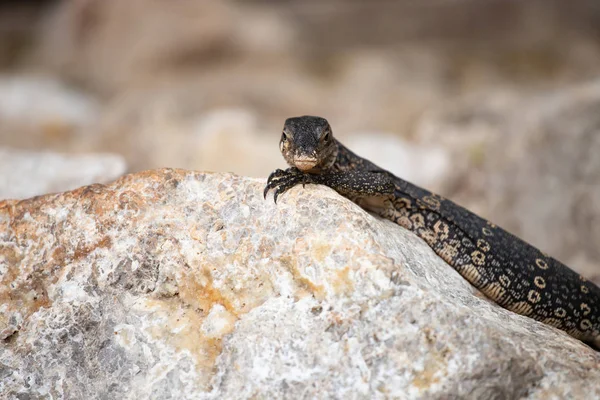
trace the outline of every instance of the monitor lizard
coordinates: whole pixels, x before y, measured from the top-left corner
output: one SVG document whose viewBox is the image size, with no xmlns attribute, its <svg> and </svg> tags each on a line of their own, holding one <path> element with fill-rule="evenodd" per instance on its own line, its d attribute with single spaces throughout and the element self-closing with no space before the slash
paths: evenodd
<svg viewBox="0 0 600 400">
<path fill-rule="evenodd" d="M 600 288 L 558 261 L 510 233 L 449 200 L 401 179 L 352 152 L 333 137 L 332 129 L 325 118 L 310 116 L 303 116 L 286 119 L 280 141 L 280 150 L 290 168 L 273 172 L 268 178 L 264 193 L 265 199 L 269 190 L 274 190 L 274 201 L 287 190 L 299 184 L 320 184 L 328 186 L 367 210 L 392 221 L 415 233 L 431 247 L 434 252 L 474 286 L 497 304 L 511 311 L 534 319 L 562 330 L 600 351 Z"/>
</svg>

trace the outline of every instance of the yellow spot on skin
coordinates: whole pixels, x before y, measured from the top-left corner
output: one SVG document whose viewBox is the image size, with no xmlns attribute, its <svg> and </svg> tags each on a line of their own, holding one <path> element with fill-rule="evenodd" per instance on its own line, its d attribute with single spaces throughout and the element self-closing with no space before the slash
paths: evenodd
<svg viewBox="0 0 600 400">
<path fill-rule="evenodd" d="M 539 302 L 541 300 L 541 296 L 540 293 L 534 290 L 530 290 L 528 294 L 528 299 L 531 303 L 535 304 Z"/>
<path fill-rule="evenodd" d="M 439 221 L 435 223 L 434 227 L 434 231 L 440 240 L 445 240 L 448 238 L 449 228 L 447 224 L 441 221 Z"/>
<path fill-rule="evenodd" d="M 537 260 L 536 258 L 536 264 L 540 269 L 544 270 L 548 269 L 548 264 L 542 259 L 538 258 Z"/>
<path fill-rule="evenodd" d="M 408 209 L 404 208 L 400 208 L 402 209 L 394 209 L 396 213 L 396 215 L 401 216 L 399 217 L 404 217 L 408 219 L 410 217 L 410 213 Z"/>
<path fill-rule="evenodd" d="M 488 242 L 482 239 L 479 239 L 477 242 L 477 247 L 484 252 L 488 252 L 490 250 L 490 246 Z"/>
<path fill-rule="evenodd" d="M 485 228 L 482 228 L 482 233 L 486 236 L 493 236 L 493 232 L 489 229 L 487 227 L 483 227 Z"/>
<path fill-rule="evenodd" d="M 418 232 L 419 236 L 428 243 L 432 247 L 436 244 L 437 240 L 437 236 L 429 229 L 420 229 Z"/>
<path fill-rule="evenodd" d="M 511 282 L 510 283 L 510 279 L 505 275 L 501 275 L 499 278 L 500 283 L 505 287 L 509 287 Z"/>
<path fill-rule="evenodd" d="M 536 276 L 534 279 L 534 283 L 538 288 L 543 289 L 546 287 L 546 283 L 544 279 L 540 276 Z"/>
<path fill-rule="evenodd" d="M 479 266 L 480 266 L 484 265 L 485 261 L 485 256 L 482 252 L 475 250 L 477 251 L 475 251 L 471 253 L 471 257 L 473 261 L 473 263 Z"/>
<path fill-rule="evenodd" d="M 447 242 L 451 245 L 451 246 L 457 249 L 459 249 L 461 246 L 462 245 L 460 240 L 456 239 L 452 239 Z"/>
<path fill-rule="evenodd" d="M 414 225 L 414 228 L 417 229 L 425 226 L 425 220 L 423 215 L 421 214 L 415 214 L 410 218 Z"/>
<path fill-rule="evenodd" d="M 433 209 L 435 211 L 439 210 L 440 206 L 441 205 L 439 200 L 436 198 L 432 196 L 424 196 L 422 199 L 423 203 L 424 203 L 429 206 L 429 208 Z"/>
<path fill-rule="evenodd" d="M 397 220 L 396 222 L 401 226 L 409 230 L 412 230 L 413 228 L 413 224 L 411 220 L 408 217 L 404 216 L 400 216 Z"/>
<path fill-rule="evenodd" d="M 585 319 L 580 322 L 580 326 L 581 330 L 586 331 L 590 329 L 592 325 L 590 321 L 587 319 Z"/>
<path fill-rule="evenodd" d="M 447 242 L 443 242 L 443 247 L 441 251 L 440 252 L 440 257 L 450 264 L 451 264 L 455 257 L 457 256 L 458 252 L 457 248 L 451 244 Z"/>
<path fill-rule="evenodd" d="M 566 310 L 562 308 L 558 307 L 560 308 L 556 308 L 554 311 L 555 316 L 559 317 L 560 318 L 564 318 L 566 315 Z"/>
<path fill-rule="evenodd" d="M 586 286 L 585 285 L 581 285 L 581 292 L 585 294 L 589 293 L 589 288 Z"/>
<path fill-rule="evenodd" d="M 591 311 L 590 307 L 585 303 L 581 303 L 580 307 L 582 311 L 584 316 L 587 316 Z"/>
<path fill-rule="evenodd" d="M 394 202 L 395 208 L 402 209 L 407 209 L 411 208 L 410 205 L 410 201 L 404 198 L 400 198 L 400 199 Z"/>
</svg>

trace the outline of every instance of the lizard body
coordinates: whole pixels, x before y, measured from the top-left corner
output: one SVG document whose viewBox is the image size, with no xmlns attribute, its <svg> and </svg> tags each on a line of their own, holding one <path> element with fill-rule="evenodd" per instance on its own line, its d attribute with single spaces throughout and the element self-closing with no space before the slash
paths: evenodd
<svg viewBox="0 0 600 400">
<path fill-rule="evenodd" d="M 268 179 L 265 194 L 273 188 L 275 203 L 278 196 L 294 186 L 307 183 L 324 184 L 368 210 L 394 222 L 417 234 L 445 261 L 474 286 L 499 305 L 509 310 L 558 328 L 600 350 L 600 288 L 573 271 L 563 264 L 515 236 L 453 202 L 401 179 L 352 152 L 334 138 L 328 122 L 320 117 L 306 116 L 286 119 L 280 143 L 280 149 L 290 168 L 273 172 Z"/>
</svg>

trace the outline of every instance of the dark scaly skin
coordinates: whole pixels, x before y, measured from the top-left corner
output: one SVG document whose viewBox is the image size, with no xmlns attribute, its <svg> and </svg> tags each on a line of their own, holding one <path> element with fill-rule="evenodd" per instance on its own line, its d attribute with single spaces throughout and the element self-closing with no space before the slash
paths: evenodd
<svg viewBox="0 0 600 400">
<path fill-rule="evenodd" d="M 326 185 L 370 211 L 392 221 L 417 234 L 442 258 L 474 286 L 502 307 L 558 328 L 600 350 L 600 288 L 556 260 L 499 227 L 450 201 L 401 179 L 356 155 L 333 138 L 330 126 L 324 118 L 306 116 L 286 119 L 280 143 L 281 152 L 291 168 L 275 171 L 269 176 L 264 194 L 273 188 L 275 203 L 279 195 L 299 184 L 313 183 Z"/>
</svg>

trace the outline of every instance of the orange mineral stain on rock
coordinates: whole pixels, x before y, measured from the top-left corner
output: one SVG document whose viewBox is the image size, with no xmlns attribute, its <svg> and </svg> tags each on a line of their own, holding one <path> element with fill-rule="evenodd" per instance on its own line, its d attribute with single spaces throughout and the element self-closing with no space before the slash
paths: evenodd
<svg viewBox="0 0 600 400">
<path fill-rule="evenodd" d="M 334 275 L 329 278 L 331 282 L 334 290 L 336 294 L 350 294 L 354 289 L 354 283 L 350 275 L 351 268 L 349 266 L 345 266 L 344 268 L 336 270 Z"/>
<path fill-rule="evenodd" d="M 288 269 L 294 279 L 298 284 L 300 290 L 296 293 L 296 298 L 301 298 L 311 294 L 317 299 L 323 299 L 325 295 L 325 289 L 323 285 L 315 284 L 311 278 L 298 266 L 297 257 L 284 256 L 278 259 L 284 267 Z"/>
<path fill-rule="evenodd" d="M 313 245 L 312 253 L 313 253 L 315 259 L 320 262 L 324 262 L 326 258 L 331 252 L 331 245 L 327 243 L 323 242 L 318 242 Z"/>
<path fill-rule="evenodd" d="M 445 349 L 440 352 L 433 349 L 434 344 L 437 340 L 434 333 L 431 329 L 427 328 L 423 330 L 426 341 L 432 350 L 428 354 L 425 360 L 423 370 L 412 380 L 412 385 L 420 389 L 428 389 L 433 385 L 440 381 L 439 375 L 444 373 L 447 367 L 447 361 L 446 357 L 449 350 Z"/>
<path fill-rule="evenodd" d="M 222 292 L 214 287 L 212 277 L 209 272 L 205 269 L 196 274 L 192 273 L 184 275 L 179 282 L 179 298 L 185 303 L 198 310 L 200 313 L 205 314 L 216 304 L 220 304 L 229 312 L 234 315 L 238 315 L 238 311 L 235 307 Z"/>
<path fill-rule="evenodd" d="M 206 335 L 202 328 L 206 316 L 190 308 L 182 307 L 181 303 L 177 298 L 159 299 L 148 299 L 140 306 L 149 312 L 150 323 L 146 330 L 155 339 L 173 348 L 177 352 L 186 351 L 192 356 L 196 363 L 196 367 L 204 390 L 211 390 L 210 383 L 217 358 L 222 350 L 222 336 Z"/>
<path fill-rule="evenodd" d="M 86 257 L 91 253 L 97 249 L 102 248 L 110 248 L 112 244 L 110 237 L 106 236 L 95 243 L 88 245 L 83 243 L 79 243 L 75 249 L 74 254 L 72 260 L 75 261 L 82 259 Z"/>
<path fill-rule="evenodd" d="M 425 363 L 423 371 L 418 374 L 412 381 L 412 385 L 420 389 L 428 389 L 434 384 L 439 382 L 440 378 L 436 376 L 438 372 L 442 370 L 444 366 L 443 366 L 441 362 L 435 358 L 429 358 Z"/>
</svg>

